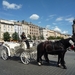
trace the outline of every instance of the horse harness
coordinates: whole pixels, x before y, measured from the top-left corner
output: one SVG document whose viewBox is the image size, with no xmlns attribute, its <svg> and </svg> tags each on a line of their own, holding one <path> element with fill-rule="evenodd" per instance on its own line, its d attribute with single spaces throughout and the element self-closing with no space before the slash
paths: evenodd
<svg viewBox="0 0 75 75">
<path fill-rule="evenodd" d="M 48 52 L 51 52 L 54 51 L 52 52 L 57 51 L 63 51 L 64 49 L 64 45 L 59 41 L 52 42 L 50 41 L 46 41 L 46 43 L 45 41 L 43 45 L 47 53 Z"/>
</svg>

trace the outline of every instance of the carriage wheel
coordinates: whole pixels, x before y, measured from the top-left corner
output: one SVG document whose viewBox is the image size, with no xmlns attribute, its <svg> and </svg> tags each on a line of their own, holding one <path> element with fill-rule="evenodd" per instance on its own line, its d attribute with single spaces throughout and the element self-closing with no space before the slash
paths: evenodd
<svg viewBox="0 0 75 75">
<path fill-rule="evenodd" d="M 2 52 L 1 50 L 1 56 L 3 60 L 7 60 L 8 58 L 8 54 L 6 48 L 3 48 Z"/>
<path fill-rule="evenodd" d="M 30 56 L 28 52 L 22 52 L 20 58 L 22 62 L 22 63 L 27 64 L 29 64 L 30 60 Z"/>
<path fill-rule="evenodd" d="M 34 53 L 33 51 L 31 55 L 32 59 L 36 60 L 37 58 L 37 52 L 35 51 Z"/>
</svg>

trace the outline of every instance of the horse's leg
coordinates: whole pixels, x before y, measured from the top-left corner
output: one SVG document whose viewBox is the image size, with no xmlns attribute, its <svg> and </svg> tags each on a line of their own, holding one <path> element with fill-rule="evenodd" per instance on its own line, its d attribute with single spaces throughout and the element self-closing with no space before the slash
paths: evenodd
<svg viewBox="0 0 75 75">
<path fill-rule="evenodd" d="M 67 69 L 66 65 L 65 67 L 64 58 L 64 53 L 62 53 L 61 56 L 61 64 L 63 67 L 63 69 Z"/>
<path fill-rule="evenodd" d="M 63 64 L 64 69 L 68 69 L 67 68 L 65 64 L 65 60 L 64 59 L 66 51 L 63 53 L 63 62 L 64 66 Z"/>
<path fill-rule="evenodd" d="M 63 59 L 65 56 L 66 50 L 63 54 Z M 64 59 L 64 65 L 66 63 Z"/>
<path fill-rule="evenodd" d="M 44 53 L 44 56 L 47 63 L 49 63 L 49 61 L 48 54 L 46 53 Z"/>
<path fill-rule="evenodd" d="M 61 55 L 59 53 L 58 55 L 58 59 L 57 66 L 60 67 L 62 65 L 60 63 L 61 59 Z"/>
<path fill-rule="evenodd" d="M 37 53 L 37 59 L 38 65 L 41 65 L 42 63 L 42 58 L 41 58 L 43 54 L 42 54 L 38 52 Z"/>
<path fill-rule="evenodd" d="M 39 66 L 42 65 L 42 55 L 41 55 L 37 58 L 39 58 L 38 64 Z"/>
</svg>

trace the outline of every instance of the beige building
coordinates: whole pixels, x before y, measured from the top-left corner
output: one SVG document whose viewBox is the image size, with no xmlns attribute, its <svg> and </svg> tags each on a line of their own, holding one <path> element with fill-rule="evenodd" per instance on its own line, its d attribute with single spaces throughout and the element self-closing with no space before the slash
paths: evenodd
<svg viewBox="0 0 75 75">
<path fill-rule="evenodd" d="M 54 31 L 52 30 L 50 30 L 46 28 L 40 28 L 40 37 L 42 34 L 45 40 L 49 37 L 52 36 L 56 37 L 54 36 L 56 36 Z"/>
<path fill-rule="evenodd" d="M 45 28 L 40 28 L 40 35 L 44 35 L 43 36 L 45 40 L 49 37 L 51 36 L 55 37 L 59 37 L 68 38 L 71 36 L 66 34 L 61 34 L 61 33 L 56 31 Z"/>
<path fill-rule="evenodd" d="M 14 31 L 18 33 L 19 37 L 20 38 L 21 38 L 20 36 L 22 33 L 22 29 L 23 31 L 21 22 L 14 22 Z"/>
<path fill-rule="evenodd" d="M 51 30 L 49 30 L 49 36 L 47 37 L 51 36 L 56 37 L 56 35 L 55 31 Z"/>
<path fill-rule="evenodd" d="M 54 31 L 55 35 L 55 37 L 61 37 L 61 33 L 60 32 Z"/>
<path fill-rule="evenodd" d="M 27 38 L 29 34 L 30 36 L 30 28 L 28 22 L 24 22 L 26 21 L 22 22 L 22 32 L 24 32 L 26 36 Z"/>
<path fill-rule="evenodd" d="M 30 23 L 29 26 L 30 30 L 30 34 L 33 39 L 33 36 L 37 37 L 36 38 L 37 40 L 40 35 L 39 34 L 39 27 L 36 25 Z"/>
<path fill-rule="evenodd" d="M 2 20 L 1 18 L 0 23 L 0 39 L 3 39 L 3 33 L 5 32 L 9 32 L 10 36 L 14 33 L 14 22 L 13 22 L 9 20 Z"/>
<path fill-rule="evenodd" d="M 59 37 L 67 38 L 71 35 L 68 35 L 62 34 L 56 31 L 50 30 L 46 28 L 41 28 L 38 26 L 31 23 L 25 22 L 24 20 L 21 22 L 14 22 L 9 20 L 5 20 L 1 19 L 0 22 L 0 39 L 3 39 L 3 33 L 5 32 L 9 32 L 9 33 L 11 37 L 13 33 L 16 32 L 19 34 L 19 38 L 23 31 L 24 32 L 25 32 L 27 38 L 29 34 L 32 38 L 33 40 L 33 36 L 35 36 L 37 40 L 39 36 L 40 37 L 42 34 L 45 40 L 46 39 L 50 36 Z M 73 26 L 73 34 L 75 31 L 75 23 Z"/>
</svg>

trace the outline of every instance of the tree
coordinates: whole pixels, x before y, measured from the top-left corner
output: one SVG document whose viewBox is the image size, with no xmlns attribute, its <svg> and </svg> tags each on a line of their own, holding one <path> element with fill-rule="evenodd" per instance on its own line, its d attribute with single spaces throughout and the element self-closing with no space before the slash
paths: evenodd
<svg viewBox="0 0 75 75">
<path fill-rule="evenodd" d="M 29 36 L 28 34 L 28 38 L 30 38 L 30 41 L 32 39 L 30 34 Z"/>
<path fill-rule="evenodd" d="M 40 38 L 40 36 L 38 36 L 38 41 Z"/>
<path fill-rule="evenodd" d="M 12 38 L 14 41 L 18 41 L 19 40 L 19 36 L 17 32 L 16 32 L 12 34 Z"/>
<path fill-rule="evenodd" d="M 63 39 L 63 37 L 58 37 L 60 36 L 54 37 L 55 36 L 50 36 L 46 39 L 50 40 L 54 39 L 52 40 L 57 39 Z"/>
<path fill-rule="evenodd" d="M 10 41 L 10 34 L 7 32 L 6 31 L 3 35 L 3 40 L 6 41 Z"/>
<path fill-rule="evenodd" d="M 53 36 L 49 36 L 47 39 L 50 40 L 55 39 L 57 38 Z"/>
<path fill-rule="evenodd" d="M 40 37 L 41 40 L 44 40 L 44 38 L 42 34 Z"/>
<path fill-rule="evenodd" d="M 34 34 L 33 36 L 33 40 L 36 40 L 36 36 Z"/>
</svg>

